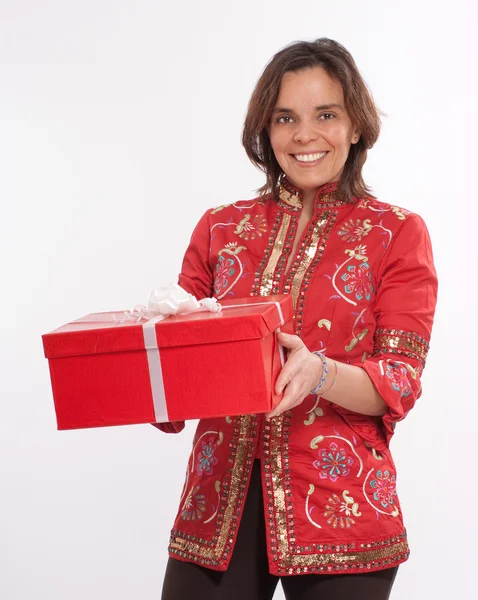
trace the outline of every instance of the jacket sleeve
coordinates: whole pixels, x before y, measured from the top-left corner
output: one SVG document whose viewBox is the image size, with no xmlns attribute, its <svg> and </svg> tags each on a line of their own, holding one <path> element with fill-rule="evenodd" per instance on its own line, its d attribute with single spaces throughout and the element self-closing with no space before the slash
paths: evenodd
<svg viewBox="0 0 478 600">
<path fill-rule="evenodd" d="M 182 288 L 193 295 L 199 300 L 207 297 L 211 297 L 213 292 L 213 274 L 211 269 L 209 260 L 210 246 L 210 240 L 209 211 L 207 211 L 200 220 L 194 230 L 188 247 L 185 253 L 180 274 L 179 273 L 178 283 Z"/>
<path fill-rule="evenodd" d="M 155 427 L 165 433 L 180 433 L 184 429 L 185 425 L 185 421 L 176 421 L 174 422 L 154 423 L 150 423 Z"/>
<path fill-rule="evenodd" d="M 208 210 L 203 216 L 198 223 L 193 232 L 190 242 L 183 259 L 181 271 L 178 278 L 178 284 L 188 292 L 195 296 L 198 300 L 212 296 L 213 277 L 209 262 L 210 236 Z M 154 423 L 153 425 L 160 430 L 166 433 L 179 433 L 185 428 L 185 421 L 176 421 L 178 422 Z"/>
<path fill-rule="evenodd" d="M 402 225 L 382 259 L 377 281 L 378 287 L 375 306 L 376 330 L 374 336 L 374 347 L 372 355 L 359 365 L 366 371 L 388 408 L 382 419 L 383 430 L 387 446 L 393 434 L 395 424 L 407 415 L 422 393 L 420 379 L 424 368 L 429 345 L 437 296 L 437 280 L 430 239 L 425 223 L 418 215 L 412 213 Z"/>
</svg>

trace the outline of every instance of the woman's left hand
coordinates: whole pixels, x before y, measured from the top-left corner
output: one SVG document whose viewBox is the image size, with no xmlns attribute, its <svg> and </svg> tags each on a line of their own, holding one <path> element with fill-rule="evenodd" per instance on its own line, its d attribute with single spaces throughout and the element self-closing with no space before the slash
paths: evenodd
<svg viewBox="0 0 478 600">
<path fill-rule="evenodd" d="M 279 404 L 270 413 L 266 414 L 266 418 L 272 418 L 300 404 L 311 392 L 319 383 L 322 375 L 322 362 L 319 357 L 309 351 L 300 338 L 296 335 L 291 335 L 279 332 L 278 336 L 279 342 L 286 348 L 290 350 L 287 360 L 278 377 L 275 386 L 276 395 L 285 394 Z"/>
</svg>

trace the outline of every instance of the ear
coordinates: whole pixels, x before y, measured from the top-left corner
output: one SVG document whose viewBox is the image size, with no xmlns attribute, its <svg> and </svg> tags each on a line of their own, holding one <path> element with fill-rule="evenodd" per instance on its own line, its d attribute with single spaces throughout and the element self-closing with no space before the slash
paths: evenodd
<svg viewBox="0 0 478 600">
<path fill-rule="evenodd" d="M 361 131 L 357 128 L 353 131 L 351 143 L 354 144 L 358 143 L 359 140 L 361 136 Z"/>
</svg>

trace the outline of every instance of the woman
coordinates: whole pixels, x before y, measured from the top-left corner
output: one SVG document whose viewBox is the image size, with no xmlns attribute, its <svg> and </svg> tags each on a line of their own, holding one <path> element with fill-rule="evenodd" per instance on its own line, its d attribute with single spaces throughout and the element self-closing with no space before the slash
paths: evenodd
<svg viewBox="0 0 478 600">
<path fill-rule="evenodd" d="M 287 599 L 353 599 L 381 600 L 388 598 L 398 566 L 408 558 L 409 549 L 396 489 L 396 470 L 388 447 L 397 421 L 403 419 L 421 394 L 420 378 L 426 359 L 436 299 L 437 284 L 428 232 L 419 215 L 375 200 L 364 183 L 361 172 L 368 152 L 378 138 L 380 122 L 376 106 L 349 53 L 339 44 L 326 38 L 310 43 L 298 42 L 278 52 L 267 66 L 252 95 L 244 126 L 243 143 L 250 160 L 268 177 L 259 197 L 206 211 L 194 231 L 179 278 L 180 285 L 197 297 L 239 297 L 289 293 L 294 302 L 294 334 L 281 334 L 280 342 L 290 351 L 275 388 L 284 398 L 270 415 L 248 415 L 199 421 L 185 484 L 171 538 L 163 599 L 202 598 L 270 599 L 280 578 Z M 164 431 L 179 432 L 185 423 L 159 425 Z"/>
</svg>

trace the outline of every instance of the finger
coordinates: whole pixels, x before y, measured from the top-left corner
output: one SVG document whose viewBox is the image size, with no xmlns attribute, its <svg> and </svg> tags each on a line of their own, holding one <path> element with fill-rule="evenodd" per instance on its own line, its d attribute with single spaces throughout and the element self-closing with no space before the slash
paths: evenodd
<svg viewBox="0 0 478 600">
<path fill-rule="evenodd" d="M 278 339 L 281 345 L 289 349 L 296 350 L 304 346 L 304 344 L 301 339 L 296 335 L 287 334 L 283 332 L 278 332 Z"/>
<path fill-rule="evenodd" d="M 270 413 L 266 414 L 266 418 L 269 419 L 274 417 L 292 408 L 299 403 L 298 391 L 293 384 L 289 384 L 286 389 L 283 399 L 279 403 Z"/>
<path fill-rule="evenodd" d="M 280 396 L 283 392 L 286 387 L 292 379 L 293 375 L 290 368 L 284 367 L 281 371 L 276 381 L 275 387 L 275 391 L 276 395 Z"/>
</svg>

